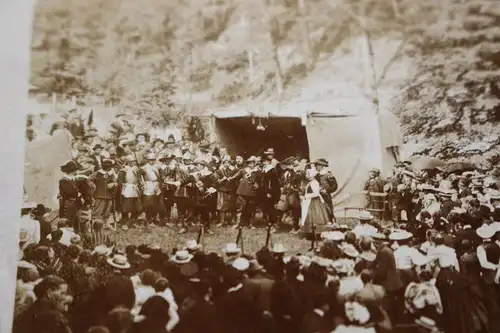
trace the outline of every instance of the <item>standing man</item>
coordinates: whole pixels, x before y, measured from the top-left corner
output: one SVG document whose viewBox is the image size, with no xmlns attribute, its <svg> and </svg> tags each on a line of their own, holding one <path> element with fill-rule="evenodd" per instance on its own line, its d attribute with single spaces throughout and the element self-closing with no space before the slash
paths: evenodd
<svg viewBox="0 0 500 333">
<path fill-rule="evenodd" d="M 113 169 L 113 161 L 105 158 L 102 163 L 102 168 L 90 176 L 91 181 L 95 184 L 94 200 L 94 205 L 92 215 L 94 219 L 95 225 L 94 231 L 98 233 L 103 226 L 114 230 L 114 227 L 108 222 L 115 207 L 114 206 L 115 195 L 117 187 L 117 176 Z"/>
<path fill-rule="evenodd" d="M 265 217 L 273 226 L 273 232 L 276 228 L 276 224 L 277 216 L 276 205 L 280 198 L 280 184 L 279 179 L 278 172 L 273 164 L 271 159 L 264 157 L 263 162 L 262 174 L 260 182 L 260 195 L 261 205 Z"/>
<path fill-rule="evenodd" d="M 254 155 L 247 159 L 247 163 L 246 167 L 240 170 L 233 176 L 228 179 L 233 180 L 240 181 L 236 192 L 237 196 L 237 223 L 234 228 L 236 228 L 242 225 L 249 226 L 253 229 L 255 228 L 251 225 L 251 221 L 255 215 L 256 205 L 256 197 L 261 177 L 261 173 L 256 164 L 258 159 Z"/>
<path fill-rule="evenodd" d="M 146 158 L 148 163 L 141 168 L 144 179 L 144 189 L 143 204 L 146 215 L 146 219 L 145 223 L 150 227 L 154 227 L 156 217 L 159 213 L 161 219 L 164 219 L 164 205 L 161 196 L 161 176 L 160 169 L 156 162 L 157 156 L 153 153 L 149 153 Z"/>
<path fill-rule="evenodd" d="M 328 170 L 329 164 L 324 157 L 315 161 L 314 164 L 318 172 L 317 176 L 321 188 L 320 193 L 324 200 L 329 214 L 329 220 L 335 223 L 334 209 L 333 207 L 332 194 L 337 191 L 338 187 L 337 181 L 332 172 Z"/>
<path fill-rule="evenodd" d="M 75 176 L 78 170 L 77 163 L 71 160 L 61 166 L 61 170 L 64 174 L 62 178 L 59 181 L 59 199 L 60 197 L 59 217 L 67 219 L 70 226 L 74 228 L 75 232 L 79 233 L 78 212 L 82 205 L 82 198 L 88 199 L 86 193 L 83 193 L 82 189 L 79 187 L 79 183 Z M 86 204 L 90 204 L 87 201 Z"/>
<path fill-rule="evenodd" d="M 219 220 L 218 226 L 221 226 L 227 222 L 231 221 L 233 217 L 234 208 L 236 200 L 235 194 L 237 185 L 234 180 L 230 181 L 230 179 L 237 172 L 236 168 L 231 165 L 231 160 L 229 156 L 223 155 L 221 167 L 216 172 L 217 200 L 217 208 Z"/>
<path fill-rule="evenodd" d="M 125 160 L 126 162 L 125 166 L 119 171 L 118 178 L 118 182 L 121 188 L 122 204 L 121 206 L 122 210 L 122 229 L 127 230 L 131 219 L 136 221 L 142 211 L 142 204 L 141 199 L 143 188 L 143 180 L 141 171 L 137 165 L 136 159 L 132 156 L 128 156 Z"/>
</svg>

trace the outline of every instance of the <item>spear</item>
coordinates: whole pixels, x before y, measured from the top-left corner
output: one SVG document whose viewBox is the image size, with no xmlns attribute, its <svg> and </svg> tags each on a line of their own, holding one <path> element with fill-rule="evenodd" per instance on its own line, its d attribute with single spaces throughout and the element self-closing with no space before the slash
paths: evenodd
<svg viewBox="0 0 500 333">
<path fill-rule="evenodd" d="M 267 229 L 266 239 L 265 243 L 265 247 L 269 247 L 271 244 L 271 235 L 272 225 L 273 227 L 272 223 L 269 223 Z"/>
<path fill-rule="evenodd" d="M 241 226 L 239 226 L 238 231 L 237 238 L 236 236 L 236 241 L 235 243 L 240 245 L 242 252 L 243 253 L 244 253 L 243 238 L 243 227 Z"/>
</svg>

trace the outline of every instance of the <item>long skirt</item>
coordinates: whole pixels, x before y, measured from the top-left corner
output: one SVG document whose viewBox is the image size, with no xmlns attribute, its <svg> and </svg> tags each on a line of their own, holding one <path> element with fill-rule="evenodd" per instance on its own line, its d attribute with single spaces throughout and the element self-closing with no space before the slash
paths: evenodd
<svg viewBox="0 0 500 333">
<path fill-rule="evenodd" d="M 227 192 L 219 192 L 221 191 L 217 192 L 217 211 L 224 212 L 232 212 L 235 208 L 236 198 L 235 194 Z"/>
<path fill-rule="evenodd" d="M 112 199 L 107 199 L 97 198 L 96 200 L 95 198 L 95 203 L 93 208 L 92 215 L 95 222 L 103 224 L 108 220 L 111 215 L 112 211 L 113 205 Z"/>
<path fill-rule="evenodd" d="M 138 197 L 134 198 L 125 198 L 124 196 L 122 204 L 122 212 L 125 213 L 141 213 L 143 209 L 142 206 L 141 198 Z"/>
<path fill-rule="evenodd" d="M 481 293 L 477 284 L 471 284 L 470 281 L 460 274 L 449 269 L 441 269 L 436 279 L 436 286 L 441 296 L 443 307 L 443 316 L 441 326 L 446 333 L 490 332 L 489 327 L 488 315 L 485 303 L 484 295 Z"/>
<path fill-rule="evenodd" d="M 307 208 L 307 214 L 303 223 L 302 231 L 307 234 L 313 233 L 313 225 L 315 228 L 315 232 L 320 233 L 324 230 L 325 226 L 331 221 L 327 206 L 323 203 L 319 197 L 315 197 L 317 198 L 312 198 L 308 206 L 309 207 L 303 207 L 303 209 Z"/>
</svg>

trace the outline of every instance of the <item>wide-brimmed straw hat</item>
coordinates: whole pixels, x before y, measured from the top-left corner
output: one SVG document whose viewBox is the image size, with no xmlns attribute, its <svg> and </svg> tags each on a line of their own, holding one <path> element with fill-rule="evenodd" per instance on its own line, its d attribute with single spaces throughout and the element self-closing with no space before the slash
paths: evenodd
<svg viewBox="0 0 500 333">
<path fill-rule="evenodd" d="M 281 254 L 286 252 L 288 250 L 282 245 L 284 244 L 279 243 L 278 244 L 274 244 L 271 250 L 272 254 L 273 253 Z"/>
<path fill-rule="evenodd" d="M 179 250 L 171 257 L 171 261 L 178 264 L 182 264 L 190 262 L 193 257 L 192 253 L 191 255 L 187 250 Z"/>
<path fill-rule="evenodd" d="M 250 265 L 249 261 L 245 258 L 236 258 L 232 263 L 232 267 L 241 272 L 245 271 L 249 269 Z"/>
<path fill-rule="evenodd" d="M 344 254 L 351 258 L 357 258 L 359 255 L 359 251 L 351 244 L 347 244 L 341 248 Z"/>
<path fill-rule="evenodd" d="M 405 230 L 396 230 L 398 231 L 394 231 L 389 235 L 389 239 L 391 240 L 398 241 L 405 240 L 409 239 L 413 237 L 413 235 L 412 233 Z"/>
<path fill-rule="evenodd" d="M 476 234 L 481 238 L 484 239 L 489 239 L 494 236 L 494 235 L 496 232 L 496 230 L 490 226 L 485 224 L 484 224 L 476 230 Z"/>
<path fill-rule="evenodd" d="M 224 253 L 227 254 L 237 254 L 241 252 L 241 250 L 236 243 L 228 243 L 223 250 Z"/>
<path fill-rule="evenodd" d="M 92 252 L 92 254 L 96 254 L 101 255 L 108 256 L 112 253 L 112 249 L 104 245 L 97 245 Z"/>
<path fill-rule="evenodd" d="M 112 257 L 107 259 L 108 264 L 116 268 L 123 269 L 129 269 L 131 266 L 126 256 L 119 254 L 117 254 Z"/>
<path fill-rule="evenodd" d="M 374 219 L 374 217 L 370 212 L 366 211 L 362 211 L 358 214 L 357 218 L 362 221 L 369 221 Z"/>
<path fill-rule="evenodd" d="M 189 251 L 193 251 L 197 250 L 201 248 L 201 245 L 196 242 L 197 241 L 193 239 L 186 241 L 186 245 L 185 249 Z"/>
</svg>

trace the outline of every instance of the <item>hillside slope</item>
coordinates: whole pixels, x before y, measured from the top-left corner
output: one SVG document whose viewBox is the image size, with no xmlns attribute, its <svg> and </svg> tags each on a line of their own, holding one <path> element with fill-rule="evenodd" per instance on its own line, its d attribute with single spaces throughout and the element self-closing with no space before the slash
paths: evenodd
<svg viewBox="0 0 500 333">
<path fill-rule="evenodd" d="M 63 0 L 42 0 L 38 3 L 33 36 L 32 84 L 38 87 L 42 96 L 57 93 L 78 96 L 81 103 L 110 102 L 131 112 L 142 112 L 146 121 L 153 119 L 168 120 L 172 110 L 219 108 L 238 108 L 244 106 L 274 107 L 278 100 L 300 108 L 324 107 L 361 110 L 388 109 L 399 115 L 408 141 L 425 144 L 424 153 L 449 158 L 474 158 L 484 165 L 496 164 L 499 154 L 500 89 L 497 85 L 500 72 L 500 33 L 497 28 L 500 22 L 500 2 L 447 0 L 445 5 L 426 0 L 418 4 L 408 0 L 260 0 L 251 2 L 240 0 L 146 0 L 139 2 L 131 0 L 89 0 L 77 3 Z"/>
</svg>

